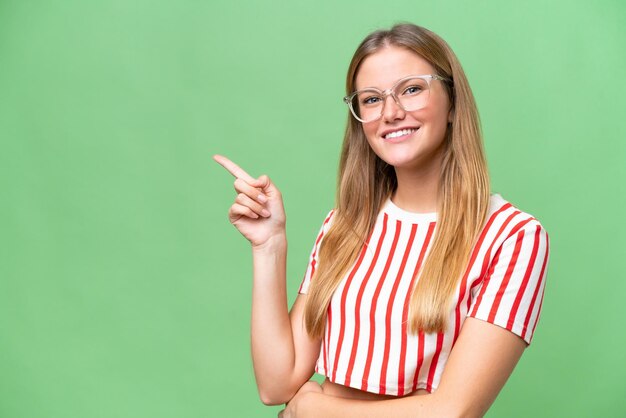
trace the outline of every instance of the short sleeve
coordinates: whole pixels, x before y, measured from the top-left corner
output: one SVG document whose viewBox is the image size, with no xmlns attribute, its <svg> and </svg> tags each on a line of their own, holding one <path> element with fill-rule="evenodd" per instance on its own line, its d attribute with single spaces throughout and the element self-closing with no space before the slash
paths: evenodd
<svg viewBox="0 0 626 418">
<path fill-rule="evenodd" d="M 319 249 L 323 240 L 324 236 L 330 227 L 332 218 L 335 210 L 331 210 L 326 217 L 321 227 L 314 244 L 311 253 L 306 271 L 298 291 L 298 293 L 303 294 L 307 293 L 310 282 L 316 270 L 319 260 Z"/>
<path fill-rule="evenodd" d="M 495 254 L 483 280 L 472 294 L 472 303 L 468 312 L 468 316 L 483 320 L 506 329 L 523 338 L 526 343 L 530 344 L 540 315 L 543 297 L 549 253 L 549 243 L 548 234 L 538 221 L 533 219 L 520 229 L 506 238 Z"/>
</svg>

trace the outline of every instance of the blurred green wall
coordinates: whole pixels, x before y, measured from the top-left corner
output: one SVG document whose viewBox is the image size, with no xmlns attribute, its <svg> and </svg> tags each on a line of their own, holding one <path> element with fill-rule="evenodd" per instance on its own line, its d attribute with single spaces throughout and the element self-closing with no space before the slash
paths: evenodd
<svg viewBox="0 0 626 418">
<path fill-rule="evenodd" d="M 333 204 L 335 172 L 347 110 L 341 100 L 347 64 L 358 42 L 371 30 L 400 21 L 412 21 L 438 32 L 458 52 L 476 96 L 482 119 L 494 191 L 539 219 L 550 233 L 552 253 L 542 317 L 533 342 L 491 410 L 488 417 L 626 417 L 625 258 L 626 125 L 625 121 L 626 7 L 621 1 L 370 1 L 334 2 L 146 0 L 54 1 L 0 0 L 0 418 L 191 417 L 275 417 L 279 407 L 263 407 L 256 393 L 249 352 L 251 270 L 249 245 L 227 221 L 226 213 L 234 197 L 231 177 L 210 159 L 213 152 L 227 155 L 254 175 L 269 173 L 283 192 L 288 218 L 289 250 L 288 287 L 293 301 L 319 224 Z"/>
</svg>

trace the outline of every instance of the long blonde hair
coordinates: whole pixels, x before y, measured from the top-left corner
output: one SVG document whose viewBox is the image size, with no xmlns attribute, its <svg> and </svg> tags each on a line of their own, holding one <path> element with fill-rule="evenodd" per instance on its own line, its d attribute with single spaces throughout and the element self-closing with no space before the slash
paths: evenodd
<svg viewBox="0 0 626 418">
<path fill-rule="evenodd" d="M 446 133 L 439 190 L 437 226 L 432 246 L 413 289 L 410 304 L 409 331 L 441 332 L 446 328 L 452 297 L 461 275 L 466 267 L 472 246 L 487 217 L 490 191 L 486 161 L 483 148 L 479 117 L 474 98 L 463 70 L 455 54 L 443 39 L 427 29 L 411 24 L 399 24 L 388 30 L 379 30 L 368 35 L 356 50 L 349 67 L 346 83 L 346 94 L 355 91 L 355 81 L 360 65 L 366 57 L 389 45 L 407 48 L 430 63 L 437 74 L 451 81 L 443 83 L 452 108 L 452 121 Z M 382 206 L 398 185 L 394 168 L 380 159 L 370 148 L 360 123 L 349 114 L 341 152 L 335 210 L 332 224 L 323 239 L 319 252 L 319 267 L 311 281 L 304 313 L 305 328 L 312 337 L 322 337 L 325 328 L 328 304 L 336 288 L 353 263 L 372 230 Z"/>
</svg>

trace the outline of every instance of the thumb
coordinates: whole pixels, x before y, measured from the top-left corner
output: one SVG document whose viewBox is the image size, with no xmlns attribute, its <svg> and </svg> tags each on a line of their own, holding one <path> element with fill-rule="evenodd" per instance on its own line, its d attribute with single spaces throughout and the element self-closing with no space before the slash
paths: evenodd
<svg viewBox="0 0 626 418">
<path fill-rule="evenodd" d="M 254 182 L 250 183 L 253 187 L 257 188 L 261 188 L 264 192 L 269 190 L 272 184 L 268 176 L 266 175 L 261 175 L 260 177 L 254 180 Z"/>
</svg>

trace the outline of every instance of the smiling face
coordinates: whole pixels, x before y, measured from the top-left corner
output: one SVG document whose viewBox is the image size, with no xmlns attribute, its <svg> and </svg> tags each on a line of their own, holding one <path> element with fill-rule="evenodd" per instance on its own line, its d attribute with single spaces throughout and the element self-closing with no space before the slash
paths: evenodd
<svg viewBox="0 0 626 418">
<path fill-rule="evenodd" d="M 415 111 L 405 111 L 389 96 L 385 102 L 381 119 L 361 124 L 371 149 L 384 161 L 393 166 L 396 170 L 429 171 L 440 167 L 447 126 L 451 118 L 449 100 L 442 81 L 432 80 L 430 84 L 430 92 L 427 105 L 423 108 Z M 357 90 L 373 87 L 382 90 L 390 89 L 398 80 L 411 75 L 421 75 L 436 74 L 435 70 L 427 61 L 408 49 L 396 46 L 387 46 L 363 59 L 355 80 Z"/>
</svg>

